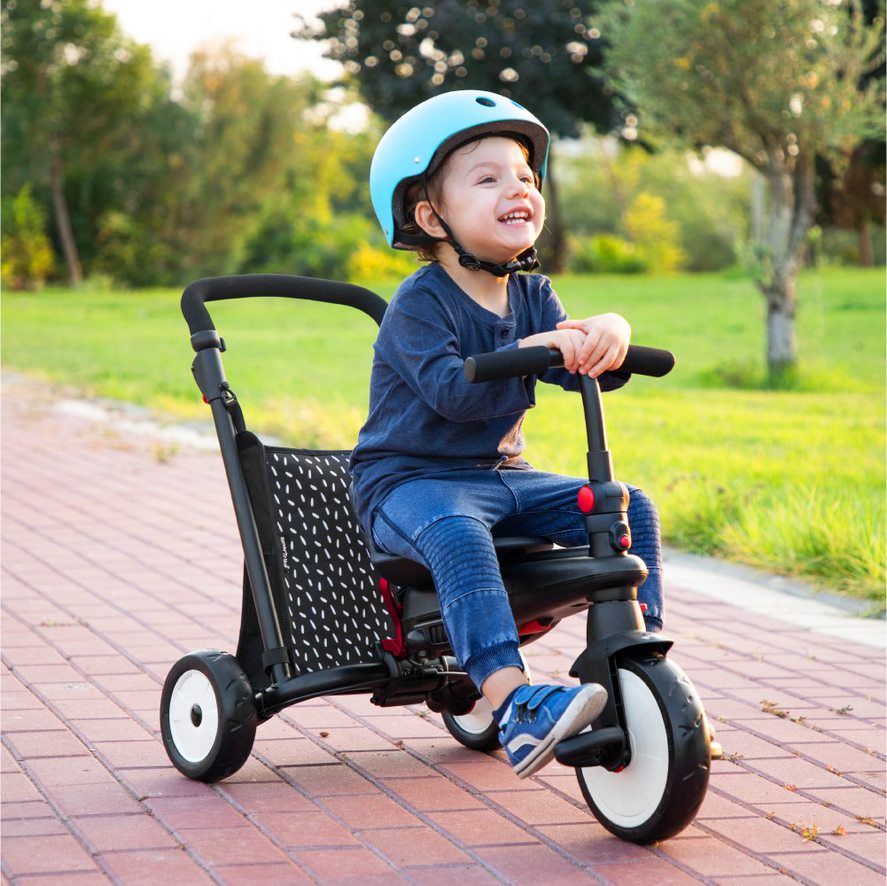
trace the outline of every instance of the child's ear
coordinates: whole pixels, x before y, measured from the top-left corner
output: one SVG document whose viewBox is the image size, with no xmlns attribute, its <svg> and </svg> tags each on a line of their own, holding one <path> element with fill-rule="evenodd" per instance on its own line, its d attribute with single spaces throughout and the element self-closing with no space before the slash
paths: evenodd
<svg viewBox="0 0 887 886">
<path fill-rule="evenodd" d="M 443 239 L 447 236 L 436 214 L 429 201 L 423 200 L 417 203 L 414 210 L 414 217 L 417 224 L 426 234 L 437 239 Z"/>
</svg>

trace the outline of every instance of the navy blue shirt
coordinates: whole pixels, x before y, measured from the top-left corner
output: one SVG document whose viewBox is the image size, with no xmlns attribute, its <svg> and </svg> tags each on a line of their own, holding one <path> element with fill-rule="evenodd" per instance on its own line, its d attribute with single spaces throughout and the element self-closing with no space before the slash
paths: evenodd
<svg viewBox="0 0 887 886">
<path fill-rule="evenodd" d="M 460 288 L 440 265 L 432 262 L 406 279 L 395 293 L 386 312 L 374 348 L 368 417 L 350 461 L 358 517 L 366 528 L 372 513 L 388 492 L 400 483 L 443 470 L 502 464 L 512 467 L 530 467 L 521 457 L 524 447 L 522 427 L 525 411 L 535 405 L 536 376 L 472 384 L 464 378 L 463 362 L 468 356 L 517 347 L 520 339 L 552 329 L 567 316 L 547 277 L 540 275 L 511 274 L 507 282 L 509 313 L 503 318 L 479 305 Z M 578 377 L 556 367 L 538 378 L 577 391 Z M 627 377 L 604 373 L 599 380 L 603 391 L 624 385 Z"/>
</svg>

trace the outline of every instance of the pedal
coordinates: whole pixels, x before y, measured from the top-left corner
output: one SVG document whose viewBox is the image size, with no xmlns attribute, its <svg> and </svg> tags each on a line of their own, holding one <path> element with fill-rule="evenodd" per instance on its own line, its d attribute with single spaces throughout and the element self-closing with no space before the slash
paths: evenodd
<svg viewBox="0 0 887 886">
<path fill-rule="evenodd" d="M 621 758 L 625 749 L 625 733 L 620 727 L 616 726 L 588 732 L 583 732 L 559 742 L 555 745 L 554 753 L 558 762 L 569 767 L 585 767 L 605 765 L 615 762 Z"/>
</svg>

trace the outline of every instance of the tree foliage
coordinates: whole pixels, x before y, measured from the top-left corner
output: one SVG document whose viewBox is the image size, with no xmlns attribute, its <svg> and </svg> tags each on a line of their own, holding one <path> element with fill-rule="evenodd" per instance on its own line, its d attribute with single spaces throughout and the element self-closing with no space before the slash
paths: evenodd
<svg viewBox="0 0 887 886">
<path fill-rule="evenodd" d="M 115 19 L 90 0 L 47 0 L 41 3 L 4 0 L 2 83 L 3 195 L 7 203 L 26 186 L 37 209 L 53 218 L 52 241 L 74 283 L 84 272 L 106 274 L 126 284 L 183 283 L 197 276 L 235 272 L 245 269 L 347 272 L 349 253 L 370 237 L 366 183 L 370 135 L 348 137 L 330 128 L 326 88 L 309 75 L 293 78 L 270 75 L 261 63 L 227 48 L 194 54 L 186 79 L 174 89 L 168 70 L 154 63 L 148 48 L 132 42 L 119 29 Z M 332 214 L 353 212 L 360 205 L 355 220 L 336 225 Z M 24 286 L 26 278 L 18 273 L 5 278 Z M 340 244 L 343 230 L 352 233 Z"/>
<path fill-rule="evenodd" d="M 164 93 L 148 51 L 121 33 L 114 17 L 89 0 L 42 0 L 38 3 L 4 0 L 0 17 L 2 28 L 2 109 L 4 169 L 12 171 L 12 180 L 3 186 L 16 191 L 30 180 L 50 190 L 56 231 L 72 283 L 81 277 L 79 250 L 69 207 L 71 177 L 93 168 L 98 159 L 111 153 L 129 151 L 138 137 L 144 113 Z"/>
<path fill-rule="evenodd" d="M 794 330 L 796 272 L 815 211 L 815 157 L 824 156 L 839 170 L 855 147 L 865 138 L 882 130 L 884 100 L 876 80 L 865 84 L 864 75 L 881 63 L 883 38 L 883 14 L 875 27 L 867 27 L 858 4 L 832 0 L 675 0 L 667 5 L 621 0 L 609 4 L 599 26 L 611 47 L 606 56 L 615 81 L 636 102 L 639 130 L 644 137 L 676 140 L 690 146 L 724 146 L 742 156 L 766 178 L 769 194 L 767 234 L 757 253 L 756 278 L 768 305 L 768 363 L 773 377 L 792 371 L 796 361 Z"/>
<path fill-rule="evenodd" d="M 582 122 L 591 123 L 601 131 L 610 131 L 620 125 L 620 106 L 601 76 L 601 35 L 587 22 L 594 5 L 586 0 L 430 0 L 421 5 L 383 0 L 349 0 L 309 21 L 303 17 L 296 35 L 328 41 L 328 56 L 343 63 L 347 72 L 357 80 L 361 95 L 370 107 L 390 122 L 429 96 L 458 89 L 484 89 L 520 100 L 531 108 L 555 135 L 577 137 Z M 547 255 L 549 268 L 556 271 L 563 263 L 565 245 L 552 164 L 549 168 L 549 226 L 552 243 Z"/>
<path fill-rule="evenodd" d="M 382 0 L 350 0 L 320 15 L 318 25 L 302 19 L 300 35 L 329 41 L 328 56 L 340 61 L 359 81 L 361 94 L 370 106 L 391 121 L 419 102 L 435 94 L 462 88 L 480 88 L 527 100 L 553 132 L 563 136 L 576 136 L 582 120 L 608 131 L 619 121 L 611 94 L 601 78 L 600 34 L 586 23 L 593 6 L 585 0 L 448 0 L 429 0 L 423 5 Z"/>
</svg>

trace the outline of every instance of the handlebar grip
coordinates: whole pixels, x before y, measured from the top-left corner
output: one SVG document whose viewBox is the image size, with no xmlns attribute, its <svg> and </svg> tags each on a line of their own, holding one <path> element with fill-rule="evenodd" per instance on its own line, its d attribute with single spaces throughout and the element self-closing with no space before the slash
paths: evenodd
<svg viewBox="0 0 887 886">
<path fill-rule="evenodd" d="M 469 382 L 481 382 L 528 375 L 537 375 L 546 371 L 553 363 L 554 354 L 562 358 L 560 351 L 540 346 L 485 353 L 466 358 L 464 366 L 465 376 Z"/>
<path fill-rule="evenodd" d="M 544 373 L 548 368 L 563 365 L 563 356 L 559 350 L 539 346 L 527 348 L 485 353 L 466 358 L 464 366 L 465 377 L 470 382 L 475 383 Z M 635 373 L 660 378 L 670 372 L 675 363 L 674 355 L 666 350 L 631 344 L 622 365 L 614 373 L 621 374 Z"/>
<path fill-rule="evenodd" d="M 675 357 L 673 353 L 667 350 L 637 345 L 630 345 L 625 359 L 622 365 L 614 372 L 639 374 L 652 377 L 662 377 L 666 375 L 675 367 Z"/>
</svg>

